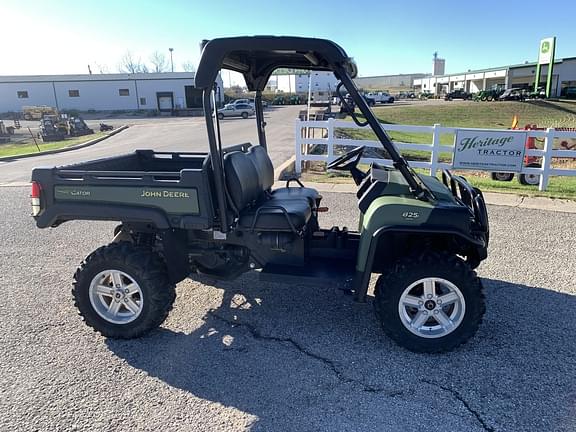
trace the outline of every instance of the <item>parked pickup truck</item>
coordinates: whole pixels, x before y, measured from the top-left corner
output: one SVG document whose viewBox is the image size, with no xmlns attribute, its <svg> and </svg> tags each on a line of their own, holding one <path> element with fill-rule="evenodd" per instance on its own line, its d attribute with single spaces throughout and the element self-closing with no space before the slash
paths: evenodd
<svg viewBox="0 0 576 432">
<path fill-rule="evenodd" d="M 369 102 L 373 101 L 372 105 L 379 103 L 394 103 L 395 100 L 393 96 L 386 92 L 372 92 L 368 93 L 364 94 L 365 99 Z"/>
<path fill-rule="evenodd" d="M 457 89 L 445 95 L 444 100 L 449 101 L 456 99 L 469 100 L 473 96 L 469 93 L 461 89 Z"/>
</svg>

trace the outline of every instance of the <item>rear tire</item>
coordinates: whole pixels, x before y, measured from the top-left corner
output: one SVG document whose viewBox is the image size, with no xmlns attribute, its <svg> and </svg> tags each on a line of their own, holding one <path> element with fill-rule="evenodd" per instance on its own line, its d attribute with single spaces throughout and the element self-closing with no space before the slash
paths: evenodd
<svg viewBox="0 0 576 432">
<path fill-rule="evenodd" d="M 385 333 L 399 345 L 411 351 L 425 353 L 444 352 L 452 350 L 470 339 L 477 331 L 485 311 L 484 297 L 481 283 L 477 276 L 463 260 L 451 254 L 439 252 L 430 252 L 417 257 L 406 257 L 399 259 L 388 272 L 380 276 L 376 284 L 374 306 Z"/>
<path fill-rule="evenodd" d="M 395 99 L 393 97 L 389 99 L 389 103 L 392 103 L 390 104 L 394 103 Z"/>
<path fill-rule="evenodd" d="M 218 114 L 218 119 L 222 120 L 224 119 L 224 115 L 221 113 Z"/>
<path fill-rule="evenodd" d="M 247 112 L 243 112 L 241 116 L 242 116 L 243 119 L 247 119 L 248 118 L 248 114 Z"/>
<path fill-rule="evenodd" d="M 176 296 L 174 284 L 169 281 L 167 270 L 162 258 L 150 249 L 136 246 L 127 242 L 120 242 L 99 248 L 87 257 L 75 273 L 72 293 L 75 305 L 86 324 L 104 336 L 111 338 L 128 339 L 140 337 L 163 323 L 172 307 Z"/>
<path fill-rule="evenodd" d="M 514 174 L 512 173 L 498 172 L 492 172 L 491 175 L 491 179 L 497 181 L 502 181 L 506 182 L 510 181 L 514 178 Z"/>
</svg>

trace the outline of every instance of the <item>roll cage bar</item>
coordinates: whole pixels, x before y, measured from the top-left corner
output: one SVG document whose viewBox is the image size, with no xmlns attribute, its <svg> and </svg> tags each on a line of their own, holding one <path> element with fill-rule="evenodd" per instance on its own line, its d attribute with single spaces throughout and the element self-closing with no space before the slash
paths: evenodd
<svg viewBox="0 0 576 432">
<path fill-rule="evenodd" d="M 265 124 L 262 103 L 262 93 L 273 71 L 279 68 L 285 68 L 332 71 L 336 77 L 346 89 L 366 120 L 364 124 L 370 125 L 376 136 L 390 156 L 394 167 L 399 170 L 407 182 L 412 192 L 418 199 L 431 200 L 435 197 L 418 177 L 395 147 L 364 99 L 359 92 L 353 80 L 357 74 L 356 65 L 340 46 L 331 41 L 322 39 L 293 37 L 255 36 L 249 37 L 220 38 L 202 42 L 202 52 L 195 78 L 195 87 L 203 90 L 203 106 L 207 129 L 218 211 L 220 220 L 220 230 L 227 233 L 230 229 L 229 216 L 226 201 L 222 154 L 214 127 L 214 119 L 218 121 L 217 116 L 212 117 L 213 108 L 211 96 L 220 69 L 229 69 L 243 74 L 249 91 L 256 91 L 255 106 L 259 144 L 266 148 Z M 341 92 L 337 93 L 342 100 Z"/>
</svg>

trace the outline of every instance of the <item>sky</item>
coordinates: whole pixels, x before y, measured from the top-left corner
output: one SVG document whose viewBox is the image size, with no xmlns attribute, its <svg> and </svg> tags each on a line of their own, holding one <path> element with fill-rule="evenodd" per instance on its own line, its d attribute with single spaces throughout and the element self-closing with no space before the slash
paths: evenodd
<svg viewBox="0 0 576 432">
<path fill-rule="evenodd" d="M 557 36 L 556 58 L 576 56 L 576 0 L 549 1 L 551 11 L 546 11 L 543 3 L 537 8 L 530 6 L 529 2 L 512 0 L 500 1 L 487 0 L 468 4 L 463 1 L 364 1 L 360 0 L 304 1 L 219 0 L 215 1 L 173 0 L 152 1 L 112 0 L 87 1 L 51 0 L 0 0 L 0 38 L 3 42 L 0 57 L 0 75 L 27 75 L 88 73 L 88 64 L 94 73 L 117 72 L 122 57 L 129 50 L 135 58 L 147 62 L 154 51 L 163 52 L 169 60 L 169 48 L 173 48 L 174 70 L 181 71 L 183 62 L 199 63 L 199 41 L 218 37 L 248 35 L 290 35 L 326 38 L 339 43 L 358 64 L 360 76 L 431 72 L 432 54 L 437 51 L 440 57 L 446 59 L 446 74 L 482 68 L 502 66 L 536 60 L 540 38 Z"/>
</svg>

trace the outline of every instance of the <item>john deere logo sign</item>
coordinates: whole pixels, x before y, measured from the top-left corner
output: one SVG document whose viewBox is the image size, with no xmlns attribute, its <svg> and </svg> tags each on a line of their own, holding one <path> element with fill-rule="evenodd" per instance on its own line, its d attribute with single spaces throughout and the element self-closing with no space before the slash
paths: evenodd
<svg viewBox="0 0 576 432">
<path fill-rule="evenodd" d="M 525 145 L 527 133 L 519 131 L 489 131 L 466 129 L 459 129 L 456 134 L 454 150 L 453 165 L 454 169 L 474 169 L 494 171 L 520 172 L 522 168 L 525 149 Z"/>
<path fill-rule="evenodd" d="M 540 49 L 538 61 L 539 64 L 548 64 L 551 62 L 554 50 L 555 38 L 551 37 L 552 38 L 545 38 L 540 41 Z"/>
</svg>

